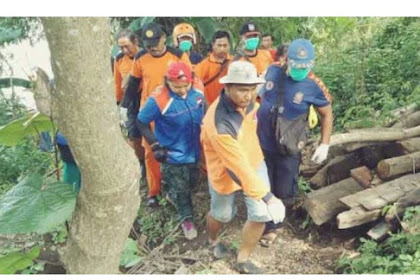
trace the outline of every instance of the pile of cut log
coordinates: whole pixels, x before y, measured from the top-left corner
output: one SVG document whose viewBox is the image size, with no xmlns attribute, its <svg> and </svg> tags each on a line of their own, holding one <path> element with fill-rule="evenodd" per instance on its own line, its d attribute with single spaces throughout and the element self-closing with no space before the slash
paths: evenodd
<svg viewBox="0 0 420 280">
<path fill-rule="evenodd" d="M 375 239 L 383 238 L 395 225 L 395 219 L 404 212 L 405 207 L 420 205 L 420 112 L 415 104 L 400 110 L 396 111 L 396 119 L 391 122 L 388 127 L 352 130 L 345 133 L 332 135 L 329 161 L 323 166 L 314 166 L 302 165 L 301 172 L 305 177 L 310 177 L 309 181 L 314 191 L 308 193 L 305 199 L 304 206 L 312 218 L 315 224 L 319 225 L 329 222 L 336 222 L 339 229 L 345 229 L 376 221 L 368 234 Z M 393 211 L 389 211 L 385 217 L 383 209 L 388 209 L 387 205 L 393 205 Z"/>
</svg>

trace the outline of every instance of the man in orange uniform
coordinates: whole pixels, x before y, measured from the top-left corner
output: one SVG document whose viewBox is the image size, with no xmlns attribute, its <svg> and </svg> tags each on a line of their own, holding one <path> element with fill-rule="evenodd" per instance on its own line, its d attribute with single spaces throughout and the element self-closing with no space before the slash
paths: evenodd
<svg viewBox="0 0 420 280">
<path fill-rule="evenodd" d="M 275 59 L 276 61 L 276 49 L 274 49 L 272 48 L 274 37 L 269 33 L 267 33 L 262 35 L 262 40 L 261 49 L 269 51 L 274 61 Z"/>
<path fill-rule="evenodd" d="M 239 51 L 235 56 L 234 60 L 246 60 L 252 63 L 256 67 L 258 75 L 262 74 L 274 60 L 271 55 L 267 50 L 262 50 L 258 48 L 260 41 L 260 33 L 256 24 L 249 22 L 242 26 L 240 33 L 244 46 L 243 50 Z"/>
<path fill-rule="evenodd" d="M 226 85 L 220 96 L 210 107 L 203 121 L 201 139 L 206 161 L 208 173 L 209 189 L 211 197 L 210 211 L 207 216 L 207 229 L 209 233 L 209 244 L 216 258 L 229 257 L 229 252 L 225 245 L 218 240 L 221 227 L 232 219 L 236 212 L 235 197 L 236 193 L 242 193 L 247 209 L 247 220 L 243 229 L 241 247 L 237 256 L 235 267 L 240 273 L 258 274 L 262 271 L 249 259 L 251 252 L 256 246 L 265 228 L 265 222 L 270 221 L 277 223 L 283 220 L 285 215 L 285 208 L 281 201 L 270 192 L 269 181 L 263 155 L 256 132 L 257 124 L 256 113 L 259 105 L 255 101 L 257 84 L 263 83 L 264 79 L 257 77 L 255 65 L 245 61 L 235 61 L 230 64 L 227 76 L 221 78 L 220 82 Z"/>
<path fill-rule="evenodd" d="M 115 58 L 113 65 L 115 92 L 117 105 L 119 105 L 122 99 L 127 86 L 128 79 L 133 65 L 134 57 L 140 50 L 138 37 L 135 33 L 128 30 L 121 30 L 117 36 L 117 43 L 121 51 Z M 145 155 L 144 149 L 142 145 L 142 139 L 137 128 L 133 128 L 128 135 L 128 143 L 134 150 L 136 156 L 139 160 L 140 164 L 140 172 L 141 176 L 140 185 L 142 187 L 146 185 L 146 172 L 144 159 Z M 127 126 L 127 120 L 126 111 L 124 108 L 121 112 L 121 120 L 124 126 Z"/>
<path fill-rule="evenodd" d="M 183 52 L 185 52 L 188 54 L 190 61 L 193 66 L 201 62 L 203 58 L 201 54 L 198 53 L 193 50 L 193 46 L 197 44 L 196 35 L 193 26 L 187 23 L 181 23 L 175 26 L 172 34 L 173 42 L 174 46 Z"/>
<path fill-rule="evenodd" d="M 218 31 L 213 35 L 212 42 L 212 50 L 209 56 L 204 59 L 201 63 L 196 66 L 195 71 L 196 75 L 202 80 L 205 87 L 204 93 L 207 101 L 209 105 L 218 97 L 223 87 L 223 85 L 219 82 L 219 78 L 226 75 L 229 62 L 233 59 L 229 52 L 230 50 L 230 36 L 228 32 L 224 31 Z"/>
<path fill-rule="evenodd" d="M 158 86 L 164 83 L 164 78 L 167 68 L 172 62 L 183 61 L 189 65 L 191 65 L 190 61 L 187 55 L 179 50 L 166 45 L 166 35 L 159 24 L 155 23 L 151 23 L 142 28 L 141 37 L 145 50 L 139 52 L 135 57 L 126 92 L 121 106 L 127 108 L 127 118 L 132 121 L 133 127 L 136 127 L 136 120 L 139 110 L 139 106 L 143 106 L 150 95 Z M 142 145 L 145 147 L 145 161 L 147 172 L 147 181 L 149 190 L 147 206 L 157 205 L 157 200 L 156 196 L 160 193 L 161 180 L 160 165 L 158 161 L 154 158 L 152 150 L 145 140 Z M 141 94 L 138 93 L 141 87 Z M 127 128 L 131 130 L 131 126 Z"/>
</svg>

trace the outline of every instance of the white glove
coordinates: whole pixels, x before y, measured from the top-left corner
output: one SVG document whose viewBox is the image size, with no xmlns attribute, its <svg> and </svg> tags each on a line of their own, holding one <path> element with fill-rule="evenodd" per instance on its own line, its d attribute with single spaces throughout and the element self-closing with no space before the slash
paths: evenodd
<svg viewBox="0 0 420 280">
<path fill-rule="evenodd" d="M 127 113 L 127 108 L 121 107 L 119 108 L 120 118 L 120 124 L 123 126 L 125 126 L 125 124 L 128 120 Z"/>
<path fill-rule="evenodd" d="M 327 144 L 320 144 L 316 150 L 315 151 L 311 159 L 315 162 L 315 163 L 320 164 L 327 159 L 329 149 L 329 145 Z"/>
<path fill-rule="evenodd" d="M 275 197 L 272 197 L 267 203 L 267 209 L 272 219 L 273 223 L 277 224 L 283 221 L 285 217 L 286 211 L 285 207 L 281 200 Z"/>
</svg>

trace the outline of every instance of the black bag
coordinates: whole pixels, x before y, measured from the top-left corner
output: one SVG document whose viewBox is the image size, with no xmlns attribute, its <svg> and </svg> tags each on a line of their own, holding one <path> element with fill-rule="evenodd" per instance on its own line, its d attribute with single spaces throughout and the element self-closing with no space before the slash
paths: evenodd
<svg viewBox="0 0 420 280">
<path fill-rule="evenodd" d="M 271 108 L 271 121 L 272 127 L 275 133 L 275 137 L 278 151 L 281 155 L 294 155 L 299 154 L 306 144 L 308 136 L 308 132 L 307 123 L 308 114 L 304 114 L 293 120 L 289 120 L 283 117 L 283 113 L 284 109 L 283 105 L 284 103 L 284 96 L 285 92 L 284 87 L 285 72 L 282 70 L 279 82 L 279 90 L 277 98 L 277 104 Z"/>
</svg>

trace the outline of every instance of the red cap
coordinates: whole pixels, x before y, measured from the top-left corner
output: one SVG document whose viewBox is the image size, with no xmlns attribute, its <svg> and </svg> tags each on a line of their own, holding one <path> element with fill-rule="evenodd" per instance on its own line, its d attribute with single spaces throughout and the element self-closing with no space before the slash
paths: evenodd
<svg viewBox="0 0 420 280">
<path fill-rule="evenodd" d="M 169 66 L 167 70 L 166 77 L 170 80 L 174 82 L 189 82 L 189 83 L 193 81 L 191 67 L 183 62 L 174 62 L 169 65 Z"/>
</svg>

